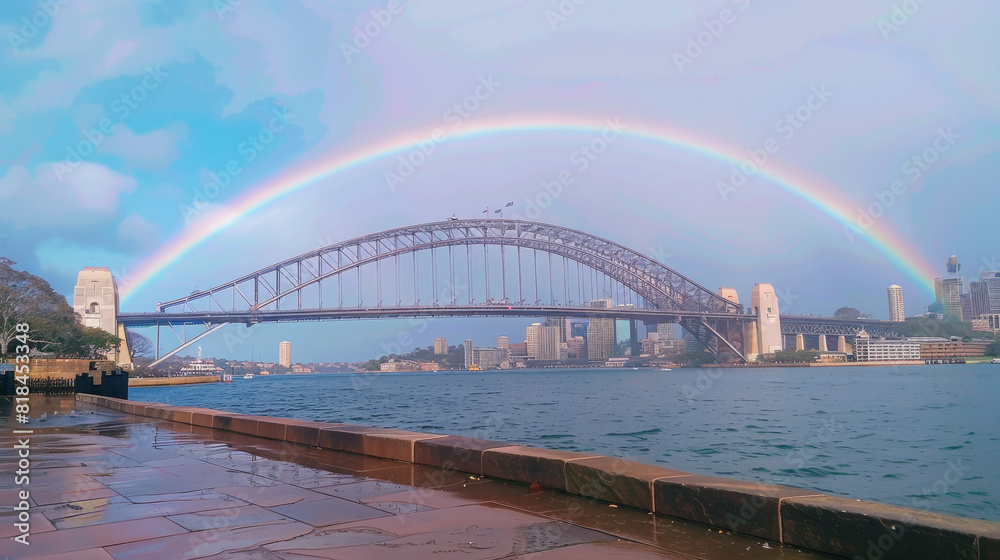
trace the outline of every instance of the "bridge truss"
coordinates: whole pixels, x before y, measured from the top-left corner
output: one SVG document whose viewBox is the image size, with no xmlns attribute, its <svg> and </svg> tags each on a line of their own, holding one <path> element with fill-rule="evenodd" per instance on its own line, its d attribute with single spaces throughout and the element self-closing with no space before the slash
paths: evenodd
<svg viewBox="0 0 1000 560">
<path fill-rule="evenodd" d="M 183 344 L 158 359 L 157 363 L 230 322 L 253 324 L 264 322 L 411 316 L 581 316 L 646 317 L 651 321 L 677 321 L 719 357 L 743 359 L 743 307 L 716 294 L 656 260 L 617 243 L 576 230 L 538 222 L 502 219 L 473 219 L 429 223 L 378 232 L 322 247 L 261 269 L 215 287 L 157 305 L 156 313 L 120 313 L 119 320 L 128 326 L 171 326 Z M 205 330 L 191 339 L 185 334 L 188 325 L 201 325 Z"/>
</svg>

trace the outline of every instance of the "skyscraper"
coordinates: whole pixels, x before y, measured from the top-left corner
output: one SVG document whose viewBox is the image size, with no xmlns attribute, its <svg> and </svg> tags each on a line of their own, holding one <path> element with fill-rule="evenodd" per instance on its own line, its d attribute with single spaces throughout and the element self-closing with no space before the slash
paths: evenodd
<svg viewBox="0 0 1000 560">
<path fill-rule="evenodd" d="M 607 361 L 612 355 L 615 339 L 615 323 L 613 318 L 604 318 L 592 317 L 588 322 L 586 334 L 588 361 Z M 590 307 L 599 308 L 612 308 L 612 299 L 598 299 L 590 302 Z"/>
<path fill-rule="evenodd" d="M 904 306 L 901 286 L 894 284 L 888 287 L 888 300 L 890 321 L 896 322 L 900 322 L 904 321 Z"/>
<path fill-rule="evenodd" d="M 509 340 L 508 336 L 498 336 L 496 340 L 497 346 L 501 353 L 500 359 L 501 363 L 509 361 L 510 357 L 509 346 Z"/>
<path fill-rule="evenodd" d="M 980 273 L 980 281 L 986 284 L 986 289 L 989 309 L 988 314 L 1000 313 L 1000 271 L 984 271 Z"/>
<path fill-rule="evenodd" d="M 570 333 L 571 325 L 571 319 L 567 317 L 550 317 L 545 320 L 544 326 L 553 326 L 559 328 L 559 343 L 565 343 L 569 338 L 573 338 Z"/>
<path fill-rule="evenodd" d="M 943 314 L 945 319 L 958 320 L 962 320 L 961 305 L 961 295 L 964 291 L 965 280 L 964 277 L 944 277 L 935 279 L 935 293 L 937 301 L 941 304 Z"/>
<path fill-rule="evenodd" d="M 463 344 L 464 352 L 464 363 L 465 369 L 469 369 L 469 367 L 475 363 L 474 360 L 473 343 L 471 339 L 466 339 Z"/>
<path fill-rule="evenodd" d="M 447 355 L 448 351 L 447 342 L 445 338 L 439 338 L 434 339 L 434 355 Z"/>
<path fill-rule="evenodd" d="M 526 336 L 529 359 L 553 361 L 559 359 L 559 337 L 560 327 L 556 326 L 543 325 L 540 323 L 534 323 L 526 328 Z"/>
<path fill-rule="evenodd" d="M 989 287 L 986 281 L 973 281 L 969 282 L 970 298 L 970 304 L 971 318 L 978 318 L 982 315 L 990 313 L 990 308 Z"/>
<path fill-rule="evenodd" d="M 288 341 L 282 341 L 279 345 L 279 365 L 290 368 L 292 363 L 291 356 L 291 343 Z"/>
</svg>

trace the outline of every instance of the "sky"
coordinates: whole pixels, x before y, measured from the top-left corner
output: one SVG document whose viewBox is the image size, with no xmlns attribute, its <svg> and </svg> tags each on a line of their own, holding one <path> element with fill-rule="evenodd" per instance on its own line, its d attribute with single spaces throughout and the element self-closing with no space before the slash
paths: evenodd
<svg viewBox="0 0 1000 560">
<path fill-rule="evenodd" d="M 997 2 L 845 0 L 834 3 L 717 0 L 713 2 L 544 0 L 354 2 L 347 0 L 61 0 L 46 2 L 13 0 L 0 5 L 0 255 L 43 277 L 69 299 L 80 267 L 108 266 L 120 280 L 124 311 L 152 311 L 156 303 L 214 286 L 317 247 L 384 229 L 456 217 L 474 218 L 514 200 L 511 214 L 587 231 L 649 255 L 710 289 L 732 285 L 745 303 L 758 281 L 774 285 L 782 313 L 828 315 L 843 305 L 888 319 L 887 285 L 902 285 L 907 315 L 919 315 L 932 300 L 931 282 L 955 253 L 968 276 L 1000 268 L 995 227 L 998 203 L 1000 76 L 994 27 L 1000 13 Z M 279 340 L 292 340 L 294 361 L 360 361 L 394 350 L 397 343 L 424 347 L 443 335 L 454 345 L 469 337 L 486 345 L 498 334 L 522 340 L 525 319 L 364 321 L 231 327 L 201 342 L 207 356 L 276 360 Z M 261 189 L 284 182 L 295 188 L 246 213 L 241 205 Z M 351 161 L 307 184 L 295 185 L 290 176 Z M 404 176 L 400 161 L 421 146 L 432 151 Z M 199 241 L 172 259 L 163 256 L 186 237 Z M 553 198 L 546 188 L 566 170 L 570 179 Z M 439 143 L 428 139 L 436 128 L 445 133 Z"/>
</svg>

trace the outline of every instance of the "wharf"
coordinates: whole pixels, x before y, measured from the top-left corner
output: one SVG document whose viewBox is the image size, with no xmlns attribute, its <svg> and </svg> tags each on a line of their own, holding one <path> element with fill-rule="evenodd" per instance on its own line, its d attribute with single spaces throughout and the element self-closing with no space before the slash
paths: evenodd
<svg viewBox="0 0 1000 560">
<path fill-rule="evenodd" d="M 827 495 L 808 490 L 704 476 L 592 454 L 534 448 L 464 437 L 248 415 L 87 395 L 32 398 L 32 416 L 45 411 L 46 419 L 32 419 L 30 441 L 30 547 L 8 540 L 7 558 L 87 559 L 177 559 L 454 558 L 636 558 L 757 560 L 776 558 L 802 560 L 840 558 L 1000 560 L 1000 523 L 978 521 Z M 12 476 L 0 482 L 0 532 L 6 540 L 16 536 L 20 483 Z M 16 449 L 19 426 L 9 420 L 1 438 L 6 449 Z M 0 457 L 4 470 L 13 473 L 20 459 L 11 454 Z M 0 405 L 0 419 L 14 413 Z"/>
<path fill-rule="evenodd" d="M 629 508 L 549 490 L 531 492 L 528 486 L 459 472 L 323 449 L 132 415 L 62 398 L 33 398 L 33 414 L 45 412 L 47 421 L 7 427 L 1 436 L 6 450 L 15 444 L 10 428 L 31 427 L 30 546 L 14 543 L 15 459 L 6 453 L 1 460 L 6 476 L 0 482 L 0 530 L 5 558 L 42 558 L 50 560 L 167 559 L 264 560 L 434 558 L 448 559 L 533 558 L 540 560 L 603 558 L 653 559 L 814 560 L 834 558 Z"/>
</svg>

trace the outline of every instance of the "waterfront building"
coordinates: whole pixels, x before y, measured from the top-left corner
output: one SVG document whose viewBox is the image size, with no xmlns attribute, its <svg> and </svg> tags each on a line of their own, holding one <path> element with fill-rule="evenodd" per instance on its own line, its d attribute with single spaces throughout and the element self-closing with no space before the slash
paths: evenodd
<svg viewBox="0 0 1000 560">
<path fill-rule="evenodd" d="M 888 287 L 889 320 L 895 322 L 903 322 L 905 318 L 904 311 L 904 304 L 901 286 L 894 284 Z"/>
<path fill-rule="evenodd" d="M 434 339 L 434 355 L 447 355 L 448 351 L 447 340 L 444 338 L 439 337 Z"/>
<path fill-rule="evenodd" d="M 523 362 L 527 360 L 528 356 L 527 349 L 527 342 L 521 342 L 519 343 L 511 343 L 509 346 L 509 360 L 512 362 Z"/>
<path fill-rule="evenodd" d="M 288 341 L 283 341 L 279 343 L 279 358 L 278 363 L 282 366 L 286 368 L 291 368 L 292 361 L 291 356 L 291 343 Z"/>
<path fill-rule="evenodd" d="M 500 348 L 485 347 L 473 348 L 474 357 L 476 365 L 481 369 L 494 369 L 499 367 L 503 361 L 503 353 Z"/>
<path fill-rule="evenodd" d="M 864 331 L 861 331 L 855 336 L 853 350 L 856 362 L 884 362 L 921 360 L 921 345 L 919 341 L 904 339 L 895 340 L 882 338 L 878 339 L 872 338 Z"/>
<path fill-rule="evenodd" d="M 777 296 L 772 285 L 764 283 L 759 283 L 754 285 L 751 297 L 751 313 L 757 316 L 756 326 L 757 334 L 757 342 L 759 346 L 759 353 L 766 354 L 772 354 L 783 349 Z"/>
<path fill-rule="evenodd" d="M 919 343 L 921 359 L 928 360 L 951 360 L 956 358 L 977 357 L 984 356 L 987 348 L 994 341 L 988 340 L 976 340 L 964 341 L 959 337 L 944 338 L 938 337 L 919 337 L 908 339 Z"/>
<path fill-rule="evenodd" d="M 466 339 L 463 344 L 464 354 L 464 365 L 465 369 L 468 369 L 475 363 L 474 360 L 473 343 L 471 339 Z"/>
<path fill-rule="evenodd" d="M 392 359 L 379 365 L 381 372 L 406 372 L 429 371 L 438 371 L 440 365 L 434 362 L 419 362 L 411 360 L 398 360 Z"/>
</svg>

